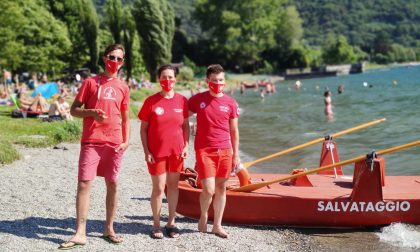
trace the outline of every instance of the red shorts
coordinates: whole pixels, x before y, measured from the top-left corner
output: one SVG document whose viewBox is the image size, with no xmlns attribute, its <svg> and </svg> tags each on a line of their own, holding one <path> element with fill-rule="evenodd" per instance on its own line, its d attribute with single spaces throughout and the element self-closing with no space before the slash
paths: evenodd
<svg viewBox="0 0 420 252">
<path fill-rule="evenodd" d="M 233 153 L 232 149 L 205 148 L 196 150 L 196 169 L 198 173 L 199 179 L 205 179 L 210 177 L 223 178 L 229 178 L 232 168 L 232 161 Z"/>
<path fill-rule="evenodd" d="M 121 166 L 123 151 L 115 152 L 117 145 L 101 144 L 82 144 L 81 147 L 79 160 L 78 181 L 89 181 L 94 180 L 95 176 L 99 176 L 104 177 L 108 181 L 114 182 L 118 181 L 119 173 Z"/>
<path fill-rule="evenodd" d="M 167 172 L 181 172 L 183 169 L 184 159 L 180 156 L 182 155 L 172 155 L 165 157 L 155 158 L 155 163 L 151 164 L 152 163 L 147 163 L 149 174 L 153 176 L 158 176 L 163 174 Z"/>
</svg>

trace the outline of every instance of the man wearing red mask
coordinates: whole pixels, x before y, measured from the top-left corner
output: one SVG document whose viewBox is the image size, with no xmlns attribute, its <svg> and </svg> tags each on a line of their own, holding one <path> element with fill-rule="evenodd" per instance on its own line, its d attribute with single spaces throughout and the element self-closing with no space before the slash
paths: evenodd
<svg viewBox="0 0 420 252">
<path fill-rule="evenodd" d="M 129 89 L 123 80 L 118 78 L 118 72 L 124 61 L 124 48 L 117 43 L 106 47 L 103 57 L 105 65 L 105 72 L 94 77 L 85 79 L 71 107 L 71 115 L 83 118 L 83 127 L 78 174 L 78 182 L 76 202 L 76 234 L 67 242 L 61 244 L 59 249 L 69 249 L 85 245 L 87 240 L 86 233 L 86 223 L 89 206 L 90 189 L 96 176 L 101 176 L 105 178 L 107 192 L 106 199 L 106 223 L 102 238 L 111 243 L 117 244 L 122 242 L 122 238 L 117 236 L 113 227 L 117 203 L 117 185 L 122 156 L 128 146 L 130 133 L 129 112 Z"/>
<path fill-rule="evenodd" d="M 179 195 L 178 184 L 180 172 L 183 168 L 184 157 L 187 158 L 189 136 L 188 105 L 187 99 L 174 91 L 174 86 L 176 82 L 175 73 L 175 69 L 170 65 L 163 65 L 158 70 L 158 74 L 161 91 L 147 98 L 144 103 L 138 115 L 141 122 L 140 134 L 145 156 L 153 186 L 150 201 L 153 214 L 153 228 L 150 236 L 155 239 L 163 239 L 163 234 L 160 227 L 160 215 L 165 186 L 167 187 L 167 196 L 169 212 L 168 222 L 165 226 L 165 230 L 168 237 L 175 238 L 179 236 L 179 231 L 175 224 L 176 209 Z"/>
<path fill-rule="evenodd" d="M 190 111 L 197 114 L 197 128 L 195 141 L 196 161 L 196 169 L 203 188 L 200 197 L 201 214 L 197 229 L 201 232 L 207 232 L 207 228 L 208 210 L 214 196 L 213 204 L 214 212 L 214 217 L 212 233 L 226 239 L 228 235 L 221 225 L 224 210 L 226 201 L 226 184 L 229 176 L 239 163 L 239 156 L 238 105 L 234 99 L 223 93 L 225 82 L 224 69 L 219 65 L 211 65 L 207 68 L 206 81 L 208 83 L 209 91 L 198 94 L 189 99 L 189 107 Z"/>
</svg>

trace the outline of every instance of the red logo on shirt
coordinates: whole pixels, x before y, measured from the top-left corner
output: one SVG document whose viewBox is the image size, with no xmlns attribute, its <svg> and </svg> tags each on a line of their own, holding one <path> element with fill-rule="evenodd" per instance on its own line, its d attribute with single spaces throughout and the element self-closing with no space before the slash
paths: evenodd
<svg viewBox="0 0 420 252">
<path fill-rule="evenodd" d="M 155 113 L 158 115 L 163 115 L 164 113 L 164 109 L 162 107 L 158 107 L 155 109 Z"/>
</svg>

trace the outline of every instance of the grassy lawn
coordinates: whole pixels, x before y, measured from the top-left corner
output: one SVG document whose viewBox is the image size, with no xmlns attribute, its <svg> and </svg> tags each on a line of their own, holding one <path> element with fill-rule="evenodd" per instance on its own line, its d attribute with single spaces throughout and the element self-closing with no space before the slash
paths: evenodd
<svg viewBox="0 0 420 252">
<path fill-rule="evenodd" d="M 13 118 L 10 116 L 15 107 L 7 106 L 0 106 L 0 165 L 12 163 L 14 161 L 20 159 L 20 155 L 14 146 L 16 144 L 28 147 L 46 147 L 53 146 L 62 142 L 78 142 L 81 136 L 82 120 L 78 119 L 74 121 L 41 122 L 41 119 L 35 118 Z M 140 107 L 140 104 L 146 97 L 155 92 L 155 90 L 139 90 L 131 91 L 130 98 L 130 118 L 136 118 Z"/>
<path fill-rule="evenodd" d="M 79 141 L 81 133 L 81 120 L 76 120 L 71 122 L 67 121 L 47 122 L 43 122 L 37 118 L 11 118 L 10 114 L 14 107 L 2 106 L 0 108 L 0 164 L 5 164 L 10 163 L 20 158 L 20 155 L 14 147 L 13 144 L 20 144 L 29 147 L 46 147 L 54 145 L 61 142 L 75 142 Z"/>
</svg>

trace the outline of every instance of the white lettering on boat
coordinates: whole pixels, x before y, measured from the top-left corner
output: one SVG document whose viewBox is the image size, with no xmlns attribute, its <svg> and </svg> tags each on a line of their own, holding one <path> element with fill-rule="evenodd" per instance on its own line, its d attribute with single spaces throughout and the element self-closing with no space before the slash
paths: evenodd
<svg viewBox="0 0 420 252">
<path fill-rule="evenodd" d="M 405 212 L 409 211 L 411 206 L 409 201 L 395 201 L 363 202 L 346 202 L 318 201 L 318 206 L 317 211 L 323 212 L 384 212 L 382 211 L 389 212 L 396 212 L 400 211 Z"/>
</svg>

